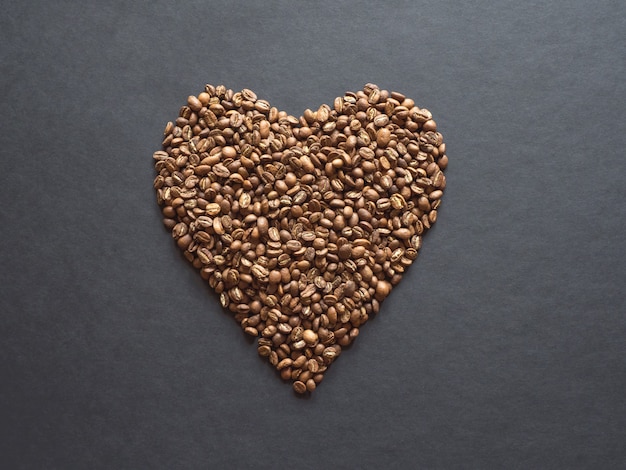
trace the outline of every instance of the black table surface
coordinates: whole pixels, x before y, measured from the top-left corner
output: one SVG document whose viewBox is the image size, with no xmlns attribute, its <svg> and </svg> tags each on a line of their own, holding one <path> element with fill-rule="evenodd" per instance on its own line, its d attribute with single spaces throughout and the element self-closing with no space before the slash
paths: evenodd
<svg viewBox="0 0 626 470">
<path fill-rule="evenodd" d="M 146 468 L 277 469 L 626 468 L 625 170 L 626 126 L 626 3 L 618 1 L 519 2 L 511 0 L 350 2 L 163 2 L 4 2 L 0 19 L 1 153 L 0 202 L 0 467 L 8 469 L 135 469 Z M 433 113 L 448 147 L 447 187 L 436 226 L 426 235 L 420 256 L 356 341 L 331 368 L 313 396 L 299 399 L 263 360 L 194 269 L 182 257 L 163 225 L 152 185 L 154 174 L 152 153 L 159 148 L 165 123 L 175 117 L 188 95 L 200 93 L 206 83 L 249 89 L 295 116 L 369 82 L 405 94 Z"/>
</svg>

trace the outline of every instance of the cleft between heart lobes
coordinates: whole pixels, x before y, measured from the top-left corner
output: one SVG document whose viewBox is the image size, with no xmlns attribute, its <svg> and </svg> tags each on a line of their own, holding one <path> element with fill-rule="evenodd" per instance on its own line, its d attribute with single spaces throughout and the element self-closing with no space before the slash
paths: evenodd
<svg viewBox="0 0 626 470">
<path fill-rule="evenodd" d="M 258 338 L 258 351 L 299 394 L 314 391 L 331 364 L 356 337 L 418 255 L 424 233 L 435 223 L 445 184 L 444 172 L 448 161 L 444 141 L 430 112 L 403 95 L 368 84 L 359 92 L 349 92 L 314 111 L 307 109 L 300 118 L 288 115 L 246 89 L 236 93 L 224 86 L 207 85 L 198 96 L 190 96 L 175 121 L 166 124 L 162 149 L 153 153 L 157 175 L 153 183 L 166 225 L 186 258 L 217 293 L 222 306 L 230 311 L 245 333 Z"/>
</svg>

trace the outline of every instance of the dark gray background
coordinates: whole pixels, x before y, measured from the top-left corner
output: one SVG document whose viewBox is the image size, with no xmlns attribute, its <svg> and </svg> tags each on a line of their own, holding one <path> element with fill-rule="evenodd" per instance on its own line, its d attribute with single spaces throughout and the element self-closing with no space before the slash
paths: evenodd
<svg viewBox="0 0 626 470">
<path fill-rule="evenodd" d="M 1 100 L 0 253 L 0 467 L 9 469 L 276 468 L 432 468 L 626 468 L 626 423 L 625 216 L 626 8 L 623 1 L 445 1 L 431 2 L 163 2 L 3 2 L 0 23 Z M 206 82 L 248 89 L 294 115 L 368 83 L 403 92 L 433 112 L 449 148 L 448 187 L 436 227 L 427 235 L 420 257 L 353 346 L 335 363 L 312 398 L 299 400 L 265 363 L 191 266 L 186 263 L 161 223 L 153 189 L 153 152 L 159 148 L 163 128 L 189 96 L 200 92 Z"/>
</svg>

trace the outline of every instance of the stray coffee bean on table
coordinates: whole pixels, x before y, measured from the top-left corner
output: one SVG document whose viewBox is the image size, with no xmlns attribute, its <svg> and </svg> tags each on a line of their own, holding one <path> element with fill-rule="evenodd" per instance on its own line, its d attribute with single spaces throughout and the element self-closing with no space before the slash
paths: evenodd
<svg viewBox="0 0 626 470">
<path fill-rule="evenodd" d="M 219 296 L 222 307 L 229 310 L 246 334 L 258 338 L 258 351 L 298 393 L 313 392 L 330 366 L 354 339 L 418 255 L 424 233 L 435 223 L 445 184 L 446 147 L 430 112 L 403 95 L 368 84 L 361 90 L 336 98 L 331 106 L 324 104 L 314 111 L 307 109 L 299 119 L 277 109 L 250 90 L 235 92 L 225 87 L 208 85 L 198 96 L 190 96 L 175 121 L 167 123 L 161 150 L 153 153 L 157 175 L 154 182 L 165 225 L 186 257 Z"/>
</svg>

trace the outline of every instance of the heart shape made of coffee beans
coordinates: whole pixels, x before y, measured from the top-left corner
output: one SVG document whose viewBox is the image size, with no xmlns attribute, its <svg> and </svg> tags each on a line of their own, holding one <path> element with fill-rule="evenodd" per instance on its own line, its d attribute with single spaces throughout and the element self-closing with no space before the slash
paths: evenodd
<svg viewBox="0 0 626 470">
<path fill-rule="evenodd" d="M 286 114 L 246 89 L 236 93 L 226 87 L 209 85 L 197 96 L 190 96 L 174 122 L 167 123 L 161 150 L 154 153 L 157 174 L 154 183 L 166 226 L 187 258 L 218 295 L 222 306 L 231 312 L 246 333 L 258 339 L 258 353 L 269 361 L 298 393 L 312 392 L 321 381 L 328 367 L 359 334 L 359 329 L 367 322 L 418 255 L 424 233 L 435 223 L 445 184 L 444 170 L 447 164 L 445 145 L 429 110 L 417 108 L 413 100 L 368 83 L 362 90 L 336 98 L 332 106 L 322 105 L 315 111 L 307 110 L 298 118 Z"/>
</svg>

